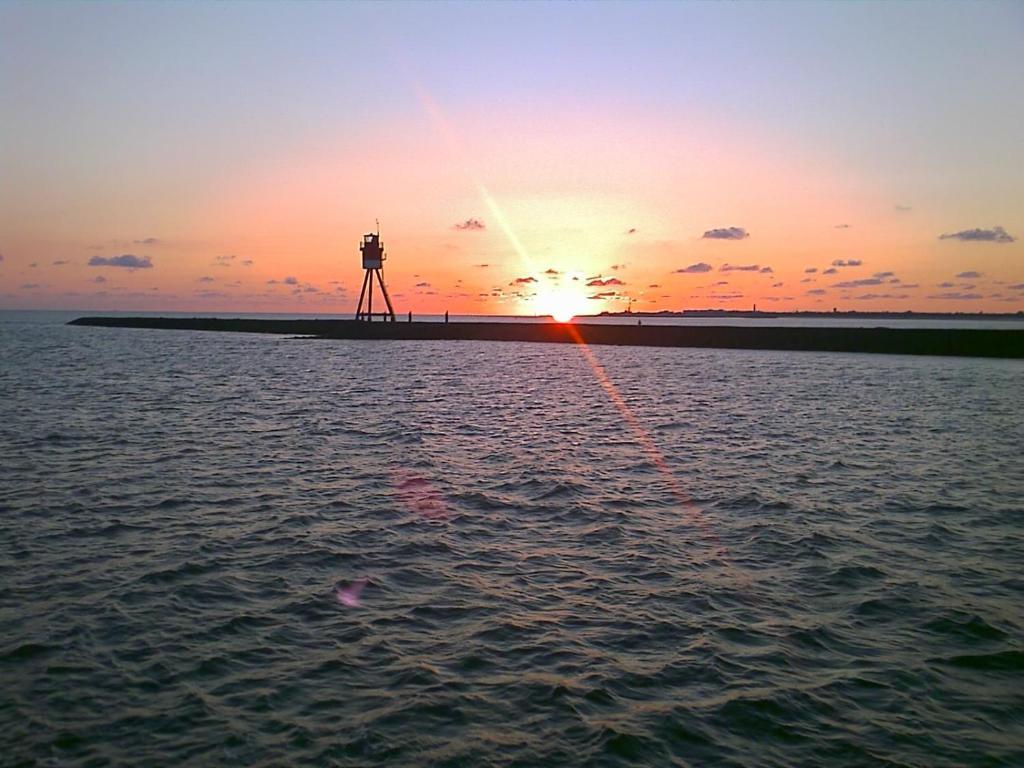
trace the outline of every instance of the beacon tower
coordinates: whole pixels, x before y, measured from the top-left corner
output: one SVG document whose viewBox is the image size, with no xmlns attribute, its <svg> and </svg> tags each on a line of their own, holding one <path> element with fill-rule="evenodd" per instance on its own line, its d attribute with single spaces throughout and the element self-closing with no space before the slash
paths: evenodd
<svg viewBox="0 0 1024 768">
<path fill-rule="evenodd" d="M 386 258 L 383 244 L 380 239 L 378 223 L 378 232 L 365 234 L 360 247 L 362 258 L 362 266 L 365 273 L 355 320 L 371 322 L 376 315 L 386 321 L 395 322 L 395 315 L 392 304 L 383 279 L 383 263 Z M 387 311 L 373 313 L 373 290 L 374 278 L 378 283 L 386 305 Z M 364 312 L 364 300 L 367 307 Z"/>
</svg>

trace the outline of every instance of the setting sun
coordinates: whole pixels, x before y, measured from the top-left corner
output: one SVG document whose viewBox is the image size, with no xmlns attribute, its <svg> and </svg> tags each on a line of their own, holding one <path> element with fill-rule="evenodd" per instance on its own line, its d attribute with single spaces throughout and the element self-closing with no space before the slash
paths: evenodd
<svg viewBox="0 0 1024 768">
<path fill-rule="evenodd" d="M 588 301 L 583 288 L 578 288 L 575 283 L 568 285 L 555 285 L 545 288 L 539 289 L 536 294 L 528 299 L 527 304 L 533 313 L 539 315 L 549 315 L 558 322 L 568 322 L 578 315 L 583 315 L 593 311 L 593 307 L 588 306 Z"/>
</svg>

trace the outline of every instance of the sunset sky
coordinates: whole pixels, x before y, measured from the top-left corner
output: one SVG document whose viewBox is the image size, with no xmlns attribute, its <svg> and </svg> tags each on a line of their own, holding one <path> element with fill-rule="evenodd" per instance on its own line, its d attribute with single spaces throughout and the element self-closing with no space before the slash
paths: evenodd
<svg viewBox="0 0 1024 768">
<path fill-rule="evenodd" d="M 1024 3 L 849 4 L 459 4 L 0 4 L 0 308 L 353 313 L 361 281 L 358 242 L 378 221 L 388 252 L 385 276 L 400 313 L 542 314 L 567 305 L 575 312 L 691 308 L 1024 311 Z"/>
</svg>

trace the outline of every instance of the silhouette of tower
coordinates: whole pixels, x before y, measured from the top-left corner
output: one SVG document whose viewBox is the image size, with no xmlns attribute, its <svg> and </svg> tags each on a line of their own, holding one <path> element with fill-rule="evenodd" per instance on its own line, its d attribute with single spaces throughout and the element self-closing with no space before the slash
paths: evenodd
<svg viewBox="0 0 1024 768">
<path fill-rule="evenodd" d="M 373 284 L 376 277 L 388 310 L 375 313 L 385 321 L 395 322 L 395 314 L 382 275 L 383 263 L 386 258 L 383 244 L 380 239 L 378 222 L 378 232 L 364 234 L 360 249 L 362 256 L 362 265 L 365 273 L 355 320 L 372 321 L 375 314 L 373 310 Z M 366 301 L 366 312 L 362 309 Z"/>
</svg>

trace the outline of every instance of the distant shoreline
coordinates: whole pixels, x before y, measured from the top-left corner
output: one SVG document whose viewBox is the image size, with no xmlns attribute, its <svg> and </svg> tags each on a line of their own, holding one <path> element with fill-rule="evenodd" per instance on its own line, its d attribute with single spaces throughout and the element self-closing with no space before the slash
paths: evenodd
<svg viewBox="0 0 1024 768">
<path fill-rule="evenodd" d="M 874 319 L 932 320 L 1006 320 L 1019 321 L 1024 320 L 1024 310 L 1010 313 L 960 312 L 953 313 L 906 311 L 902 312 L 890 311 L 867 312 L 854 310 L 844 311 L 782 311 L 778 312 L 764 311 L 712 309 L 680 310 L 602 312 L 592 317 L 632 317 L 751 318 L 755 319 L 776 318 L 807 318 Z"/>
<path fill-rule="evenodd" d="M 1024 359 L 1024 329 L 934 329 L 922 328 L 738 326 L 634 325 L 574 323 L 416 322 L 360 322 L 352 320 L 283 320 L 195 317 L 106 317 L 80 317 L 67 324 L 75 326 L 278 334 L 329 339 L 374 340 L 462 340 L 555 343 L 581 343 L 601 345 L 811 351 L 1010 358 Z"/>
</svg>

